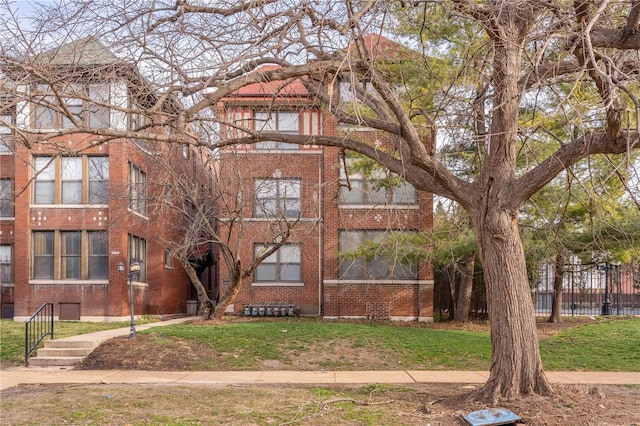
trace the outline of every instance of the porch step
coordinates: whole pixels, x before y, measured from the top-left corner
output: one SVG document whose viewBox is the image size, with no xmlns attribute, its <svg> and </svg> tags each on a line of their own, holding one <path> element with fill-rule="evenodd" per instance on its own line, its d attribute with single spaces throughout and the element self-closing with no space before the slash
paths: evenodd
<svg viewBox="0 0 640 426">
<path fill-rule="evenodd" d="M 61 339 L 57 340 L 48 340 L 44 342 L 44 348 L 38 349 L 35 357 L 29 358 L 29 365 L 40 367 L 64 367 L 73 366 L 79 363 L 94 350 L 98 343 L 92 340 L 68 339 Z"/>
<path fill-rule="evenodd" d="M 65 347 L 49 348 L 45 347 L 37 350 L 37 357 L 85 357 L 91 353 L 93 349 L 89 347 L 83 348 L 73 348 Z"/>
<path fill-rule="evenodd" d="M 94 349 L 96 345 L 95 341 L 89 340 L 77 340 L 62 339 L 58 340 L 47 340 L 43 343 L 45 348 L 85 348 Z"/>
<path fill-rule="evenodd" d="M 37 356 L 29 359 L 29 366 L 46 367 L 54 367 L 73 366 L 81 362 L 85 358 L 84 356 L 76 357 L 41 357 Z"/>
</svg>

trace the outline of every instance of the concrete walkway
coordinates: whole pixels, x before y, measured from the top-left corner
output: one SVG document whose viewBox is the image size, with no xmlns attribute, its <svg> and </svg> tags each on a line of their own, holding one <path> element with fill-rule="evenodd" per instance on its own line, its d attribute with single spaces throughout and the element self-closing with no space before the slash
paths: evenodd
<svg viewBox="0 0 640 426">
<path fill-rule="evenodd" d="M 434 371 L 412 370 L 382 371 L 200 371 L 152 371 L 124 370 L 79 370 L 56 368 L 22 367 L 0 371 L 0 391 L 21 384 L 214 384 L 355 384 L 386 383 L 401 384 L 428 383 L 463 383 L 476 384 L 486 382 L 490 373 L 483 371 Z M 552 383 L 593 385 L 601 384 L 640 385 L 640 372 L 547 372 L 547 377 Z M 129 327 L 64 338 L 58 340 L 94 340 L 97 344 L 108 339 L 129 334 Z M 155 327 L 182 323 L 194 318 L 187 317 L 136 326 L 136 330 L 140 331 Z"/>
<path fill-rule="evenodd" d="M 21 368 L 13 370 L 4 370 L 0 372 L 0 391 L 21 384 L 183 384 L 214 384 L 218 385 L 239 384 L 349 384 L 356 385 L 376 383 L 410 384 L 423 383 L 462 383 L 477 384 L 486 382 L 489 374 L 483 371 L 434 371 L 412 370 L 384 371 L 197 371 L 190 372 L 184 371 L 93 370 L 74 370 Z M 602 384 L 625 385 L 640 385 L 640 373 L 612 372 L 547 372 L 547 376 L 552 383 L 596 385 Z"/>
</svg>

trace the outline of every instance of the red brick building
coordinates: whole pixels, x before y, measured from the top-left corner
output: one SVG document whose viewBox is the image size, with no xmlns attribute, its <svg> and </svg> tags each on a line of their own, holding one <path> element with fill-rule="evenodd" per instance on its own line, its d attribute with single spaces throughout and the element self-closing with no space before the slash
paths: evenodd
<svg viewBox="0 0 640 426">
<path fill-rule="evenodd" d="M 139 130 L 150 118 L 143 115 L 150 92 L 141 90 L 145 83 L 130 65 L 125 64 L 95 40 L 87 39 L 65 46 L 45 56 L 50 78 L 39 78 L 14 69 L 3 68 L 4 77 L 12 80 L 15 90 L 3 97 L 0 132 L 0 181 L 2 185 L 0 212 L 0 271 L 3 317 L 25 320 L 45 302 L 54 302 L 54 316 L 59 319 L 111 321 L 127 319 L 130 314 L 127 268 L 132 261 L 140 262 L 141 270 L 133 279 L 135 316 L 183 313 L 192 288 L 184 271 L 168 254 L 167 241 L 178 236 L 164 225 L 172 220 L 171 214 L 154 201 L 163 198 L 166 185 L 166 171 L 153 159 L 159 156 L 173 159 L 175 167 L 183 167 L 198 177 L 198 157 L 185 148 L 146 143 L 142 140 L 114 139 L 102 142 L 100 136 L 80 133 L 51 137 L 46 142 L 30 145 L 29 140 L 17 137 L 21 130 L 44 134 L 76 126 L 105 127 L 122 130 Z M 60 98 L 75 121 L 59 106 Z M 149 131 L 166 131 L 160 126 L 151 126 Z M 53 85 L 55 75 L 67 76 Z M 118 272 L 119 263 L 125 264 L 125 273 Z M 60 97 L 53 97 L 54 87 Z"/>
<path fill-rule="evenodd" d="M 433 321 L 433 272 L 430 265 L 418 261 L 405 265 L 392 260 L 388 253 L 370 256 L 349 256 L 369 241 L 381 241 L 393 234 L 430 230 L 432 226 L 432 194 L 417 190 L 395 175 L 396 184 L 385 188 L 378 185 L 383 179 L 360 172 L 351 164 L 359 160 L 341 152 L 340 148 L 270 142 L 224 149 L 220 153 L 220 182 L 243 205 L 235 210 L 242 218 L 243 228 L 233 236 L 242 263 L 250 261 L 271 241 L 281 237 L 283 228 L 295 222 L 287 243 L 258 267 L 251 281 L 244 284 L 233 306 L 233 313 L 244 314 L 246 306 L 299 305 L 301 314 L 348 318 L 382 318 Z M 311 95 L 299 80 L 291 83 L 271 82 L 250 84 L 218 104 L 218 115 L 229 124 L 222 132 L 228 137 L 241 137 L 243 128 L 253 131 L 273 131 L 303 135 L 338 135 L 343 132 L 381 146 L 390 142 L 381 135 L 368 129 L 338 126 L 336 120 L 315 104 Z M 347 89 L 345 85 L 336 84 L 332 93 Z M 221 281 L 225 279 L 225 271 L 221 270 Z"/>
</svg>

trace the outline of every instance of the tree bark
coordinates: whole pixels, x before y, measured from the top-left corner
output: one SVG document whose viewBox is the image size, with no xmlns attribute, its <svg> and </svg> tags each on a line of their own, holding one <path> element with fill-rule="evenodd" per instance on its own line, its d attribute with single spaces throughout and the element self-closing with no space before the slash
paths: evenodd
<svg viewBox="0 0 640 426">
<path fill-rule="evenodd" d="M 562 308 L 562 295 L 563 291 L 564 269 L 564 256 L 558 252 L 555 257 L 554 268 L 553 291 L 552 310 L 548 322 L 553 323 L 559 323 L 563 320 L 561 314 Z"/>
<path fill-rule="evenodd" d="M 517 227 L 517 213 L 503 211 L 496 207 L 486 206 L 486 215 L 482 210 L 474 212 L 472 216 L 476 229 L 485 279 L 489 317 L 491 325 L 492 360 L 489 379 L 485 385 L 473 395 L 474 398 L 494 403 L 502 399 L 510 400 L 526 394 L 536 393 L 546 395 L 553 392 L 543 371 L 540 355 L 533 306 L 526 271 L 524 251 Z"/>
<path fill-rule="evenodd" d="M 202 308 L 203 319 L 208 320 L 213 312 L 214 304 L 212 300 L 208 296 L 205 288 L 198 276 L 196 271 L 193 267 L 188 261 L 181 262 L 191 281 L 196 289 L 197 295 Z"/>
<path fill-rule="evenodd" d="M 468 322 L 469 318 L 470 304 L 473 285 L 475 262 L 475 253 L 464 256 L 462 263 L 460 284 L 457 296 L 457 302 L 455 307 L 454 320 L 462 322 Z"/>
<path fill-rule="evenodd" d="M 232 301 L 234 301 L 241 288 L 243 280 L 243 276 L 241 266 L 238 260 L 235 265 L 235 269 L 232 273 L 231 281 L 229 289 L 225 293 L 216 306 L 213 315 L 214 319 L 221 319 L 226 311 L 227 308 Z"/>
<path fill-rule="evenodd" d="M 449 266 L 445 271 L 445 272 L 449 286 L 450 293 L 449 314 L 449 319 L 455 319 L 456 303 L 457 299 L 456 294 L 456 271 L 457 267 L 455 262 L 452 262 Z"/>
</svg>

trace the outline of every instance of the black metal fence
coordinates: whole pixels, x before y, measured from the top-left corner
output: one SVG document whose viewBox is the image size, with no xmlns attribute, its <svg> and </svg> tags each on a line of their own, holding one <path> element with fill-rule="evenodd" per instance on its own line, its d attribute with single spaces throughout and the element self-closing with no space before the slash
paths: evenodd
<svg viewBox="0 0 640 426">
<path fill-rule="evenodd" d="M 610 263 L 594 264 L 565 264 L 563 272 L 562 315 L 640 315 L 640 272 L 637 267 Z M 532 288 L 534 304 L 536 313 L 542 314 L 551 313 L 553 295 L 553 281 L 555 272 L 552 264 L 548 264 L 541 267 Z"/>
<path fill-rule="evenodd" d="M 640 315 L 640 266 L 636 266 L 607 263 L 595 264 L 565 264 L 563 271 L 562 316 L 583 315 Z M 553 283 L 555 271 L 552 263 L 541 266 L 535 279 L 531 283 L 532 299 L 536 315 L 550 315 L 552 307 L 554 290 Z M 437 318 L 442 319 L 450 318 L 453 307 L 448 279 L 436 270 L 434 292 L 434 312 Z M 471 302 L 471 316 L 477 318 L 487 318 L 486 293 L 481 269 L 479 267 L 475 272 Z"/>
<path fill-rule="evenodd" d="M 24 354 L 25 365 L 28 365 L 28 360 L 29 354 L 35 350 L 40 342 L 49 334 L 53 340 L 54 336 L 53 303 L 44 303 L 25 323 L 25 356 Z"/>
</svg>

